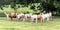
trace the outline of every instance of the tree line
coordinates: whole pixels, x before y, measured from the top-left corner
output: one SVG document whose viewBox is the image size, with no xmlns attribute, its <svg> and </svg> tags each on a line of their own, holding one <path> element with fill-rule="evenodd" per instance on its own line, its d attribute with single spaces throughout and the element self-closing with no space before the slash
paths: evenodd
<svg viewBox="0 0 60 30">
<path fill-rule="evenodd" d="M 0 8 L 3 10 L 4 5 L 11 5 L 11 8 L 15 10 L 15 13 L 17 11 L 16 8 L 17 10 L 16 5 L 16 4 L 20 4 L 25 6 L 23 7 L 28 7 L 29 4 L 30 6 L 31 4 L 30 9 L 33 9 L 35 11 L 40 10 L 41 12 L 45 11 L 48 12 L 52 12 L 52 13 L 56 12 L 56 15 L 60 15 L 60 0 L 0 0 Z M 39 4 L 37 7 L 33 4 L 35 3 Z M 32 3 L 33 5 L 31 5 Z M 18 7 L 19 9 L 19 6 Z M 37 9 L 36 10 L 36 8 L 37 8 Z"/>
</svg>

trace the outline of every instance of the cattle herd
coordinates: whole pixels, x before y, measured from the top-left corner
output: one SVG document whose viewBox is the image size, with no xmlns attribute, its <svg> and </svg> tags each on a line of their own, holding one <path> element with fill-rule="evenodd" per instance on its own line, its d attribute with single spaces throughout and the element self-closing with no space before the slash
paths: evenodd
<svg viewBox="0 0 60 30">
<path fill-rule="evenodd" d="M 17 20 L 22 19 L 22 21 L 24 21 L 28 19 L 29 17 L 32 23 L 34 21 L 37 23 L 38 20 L 41 20 L 41 22 L 44 22 L 45 18 L 48 22 L 51 18 L 52 20 L 52 13 L 51 12 L 44 14 L 45 13 L 34 14 L 30 14 L 18 13 L 10 13 L 4 12 L 5 16 L 6 14 L 7 19 L 10 18 L 11 18 L 12 21 L 14 17 L 15 18 L 19 19 Z"/>
</svg>

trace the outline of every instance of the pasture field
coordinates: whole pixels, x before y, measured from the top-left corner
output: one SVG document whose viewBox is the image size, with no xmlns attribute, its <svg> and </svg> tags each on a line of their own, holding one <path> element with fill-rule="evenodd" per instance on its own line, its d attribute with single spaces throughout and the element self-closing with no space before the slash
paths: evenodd
<svg viewBox="0 0 60 30">
<path fill-rule="evenodd" d="M 47 22 L 40 22 L 40 21 L 37 23 L 31 23 L 28 19 L 28 21 L 23 22 L 19 20 L 11 20 L 13 21 L 9 20 L 11 19 L 7 20 L 6 17 L 0 17 L 0 30 L 60 30 L 60 18 L 58 17 L 52 19 L 54 20 Z"/>
</svg>

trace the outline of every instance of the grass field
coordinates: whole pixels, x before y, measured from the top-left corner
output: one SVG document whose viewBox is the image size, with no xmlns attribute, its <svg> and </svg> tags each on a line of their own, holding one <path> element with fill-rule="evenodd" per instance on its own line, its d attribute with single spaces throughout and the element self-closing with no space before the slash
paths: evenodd
<svg viewBox="0 0 60 30">
<path fill-rule="evenodd" d="M 59 17 L 53 18 L 53 21 L 45 22 L 41 23 L 41 22 L 36 23 L 32 23 L 28 21 L 29 22 L 25 21 L 25 22 L 13 20 L 14 21 L 8 20 L 6 20 L 6 17 L 0 17 L 0 30 L 60 30 L 60 18 Z"/>
</svg>

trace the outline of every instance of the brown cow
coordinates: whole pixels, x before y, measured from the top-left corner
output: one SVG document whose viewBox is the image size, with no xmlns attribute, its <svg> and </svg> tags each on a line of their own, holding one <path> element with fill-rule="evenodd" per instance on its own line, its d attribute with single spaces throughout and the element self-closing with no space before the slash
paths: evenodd
<svg viewBox="0 0 60 30">
<path fill-rule="evenodd" d="M 39 19 L 43 18 L 42 17 L 42 14 L 38 14 L 37 17 Z"/>
<path fill-rule="evenodd" d="M 7 18 L 11 18 L 11 21 L 12 19 L 18 17 L 16 15 L 20 13 L 8 13 L 4 12 L 4 14 L 5 14 Z"/>
<path fill-rule="evenodd" d="M 38 20 L 41 20 L 42 23 L 42 14 L 41 13 L 37 15 Z"/>
</svg>

